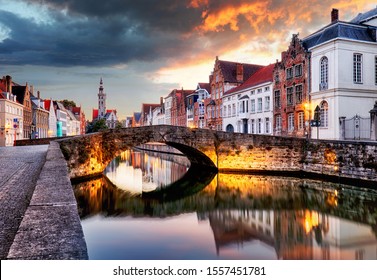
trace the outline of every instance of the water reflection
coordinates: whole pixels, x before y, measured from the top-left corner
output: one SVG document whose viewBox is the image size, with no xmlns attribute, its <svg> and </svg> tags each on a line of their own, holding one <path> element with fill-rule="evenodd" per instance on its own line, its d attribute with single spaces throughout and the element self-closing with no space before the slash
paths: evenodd
<svg viewBox="0 0 377 280">
<path fill-rule="evenodd" d="M 136 196 L 129 192 L 116 187 L 105 177 L 75 185 L 75 190 L 90 258 L 95 259 L 377 259 L 377 195 L 376 191 L 319 181 L 276 177 L 221 174 L 212 179 L 205 188 L 201 187 L 197 193 L 178 196 L 163 201 L 160 196 Z"/>
</svg>

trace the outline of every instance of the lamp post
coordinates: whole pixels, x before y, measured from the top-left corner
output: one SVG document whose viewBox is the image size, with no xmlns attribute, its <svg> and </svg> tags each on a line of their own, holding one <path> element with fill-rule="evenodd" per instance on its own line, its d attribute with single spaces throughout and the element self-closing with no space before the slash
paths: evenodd
<svg viewBox="0 0 377 280">
<path fill-rule="evenodd" d="M 304 105 L 305 111 L 308 111 L 308 115 L 307 119 L 305 116 L 305 122 L 304 131 L 306 139 L 311 139 L 311 128 L 310 123 L 311 113 L 310 104 L 309 102 L 305 102 Z"/>
</svg>

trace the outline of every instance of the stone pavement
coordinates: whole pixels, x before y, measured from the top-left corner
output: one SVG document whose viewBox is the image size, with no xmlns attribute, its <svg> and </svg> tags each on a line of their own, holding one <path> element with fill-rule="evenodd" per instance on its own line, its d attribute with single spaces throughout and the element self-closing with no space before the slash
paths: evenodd
<svg viewBox="0 0 377 280">
<path fill-rule="evenodd" d="M 57 142 L 51 142 L 49 146 L 33 146 L 5 148 L 0 148 L 0 192 L 1 234 L 0 238 L 1 250 L 0 259 L 31 259 L 35 260 L 46 259 L 88 259 L 87 249 L 77 208 L 77 204 L 69 178 L 67 164 Z M 17 168 L 11 167 L 17 163 Z M 10 170 L 7 173 L 4 169 Z"/>
<path fill-rule="evenodd" d="M 12 244 L 16 234 L 30 201 L 35 188 L 36 184 L 38 178 L 46 157 L 48 146 L 44 145 L 41 146 L 7 147 L 0 147 L 0 259 L 5 259 Z"/>
</svg>

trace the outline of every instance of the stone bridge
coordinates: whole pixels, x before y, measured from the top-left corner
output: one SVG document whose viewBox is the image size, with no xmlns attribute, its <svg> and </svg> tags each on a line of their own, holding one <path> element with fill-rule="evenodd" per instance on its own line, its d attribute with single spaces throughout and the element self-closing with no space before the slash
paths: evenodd
<svg viewBox="0 0 377 280">
<path fill-rule="evenodd" d="M 125 150 L 144 143 L 153 142 L 165 143 L 179 150 L 186 155 L 193 165 L 202 166 L 222 172 L 293 172 L 303 175 L 307 174 L 323 176 L 338 180 L 344 179 L 348 182 L 361 180 L 366 184 L 376 187 L 377 175 L 377 142 L 362 142 L 319 140 L 309 140 L 301 138 L 248 134 L 232 133 L 202 129 L 195 129 L 165 125 L 134 128 L 117 129 L 59 140 L 61 150 L 68 164 L 71 179 L 94 176 L 102 173 L 111 160 Z"/>
</svg>

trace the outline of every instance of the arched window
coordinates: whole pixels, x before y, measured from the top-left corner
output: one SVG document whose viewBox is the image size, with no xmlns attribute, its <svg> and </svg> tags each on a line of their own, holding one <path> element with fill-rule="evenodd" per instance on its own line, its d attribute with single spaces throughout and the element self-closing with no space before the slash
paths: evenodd
<svg viewBox="0 0 377 280">
<path fill-rule="evenodd" d="M 328 105 L 327 101 L 322 101 L 320 104 L 320 115 L 321 127 L 328 127 Z"/>
<path fill-rule="evenodd" d="M 229 123 L 226 127 L 226 132 L 234 132 L 234 127 L 230 124 Z"/>
<path fill-rule="evenodd" d="M 326 57 L 322 57 L 320 61 L 320 83 L 319 88 L 320 90 L 324 90 L 328 89 L 328 58 Z"/>
</svg>

